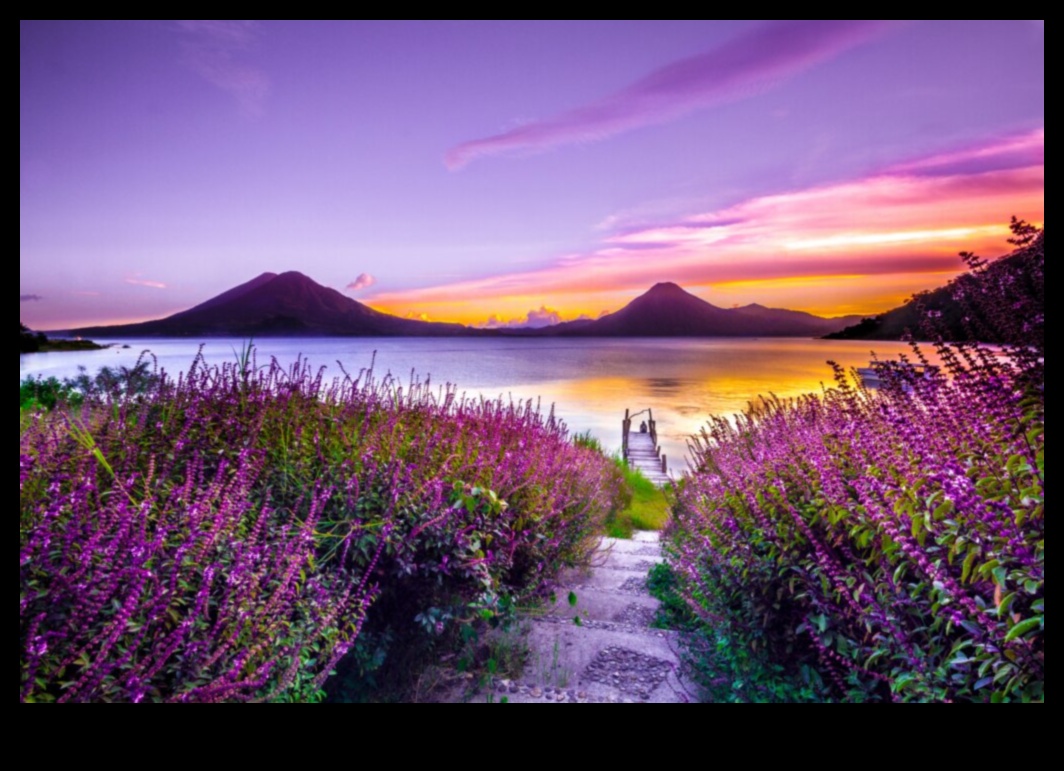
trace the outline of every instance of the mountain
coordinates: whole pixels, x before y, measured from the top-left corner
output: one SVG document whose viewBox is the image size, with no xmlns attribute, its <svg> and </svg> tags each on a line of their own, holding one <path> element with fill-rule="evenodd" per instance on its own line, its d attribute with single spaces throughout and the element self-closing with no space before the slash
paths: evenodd
<svg viewBox="0 0 1064 771">
<path fill-rule="evenodd" d="M 596 321 L 564 324 L 541 331 L 545 335 L 596 337 L 820 337 L 845 328 L 858 321 L 860 317 L 827 319 L 801 312 L 766 308 L 758 305 L 729 309 L 719 308 L 689 293 L 674 283 L 663 283 L 657 285 L 621 310 Z"/>
<path fill-rule="evenodd" d="M 491 336 L 674 337 L 819 337 L 839 331 L 861 320 L 857 317 L 826 319 L 795 311 L 771 309 L 756 305 L 726 310 L 713 306 L 671 283 L 659 284 L 620 311 L 596 321 L 575 321 L 539 330 L 493 331 L 404 319 L 378 312 L 295 271 L 281 274 L 266 273 L 190 309 L 160 320 L 129 325 L 71 330 L 72 336 L 105 338 L 138 337 L 405 337 Z"/>
<path fill-rule="evenodd" d="M 320 285 L 297 271 L 281 274 L 266 273 L 251 281 L 228 291 L 202 304 L 164 319 L 129 325 L 73 330 L 72 334 L 87 337 L 329 337 L 388 336 L 433 337 L 484 334 L 457 324 L 440 324 L 403 319 L 376 311 L 333 290 Z"/>
</svg>

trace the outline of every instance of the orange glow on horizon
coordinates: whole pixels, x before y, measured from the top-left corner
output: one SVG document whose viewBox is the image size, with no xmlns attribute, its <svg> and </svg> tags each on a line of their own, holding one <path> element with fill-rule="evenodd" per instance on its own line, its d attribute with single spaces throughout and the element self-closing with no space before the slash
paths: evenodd
<svg viewBox="0 0 1064 771">
<path fill-rule="evenodd" d="M 1044 161 L 987 171 L 976 162 L 969 173 L 953 167 L 1013 152 L 1017 147 L 1040 149 L 1044 144 L 1044 130 L 974 150 L 926 159 L 862 179 L 754 198 L 724 209 L 606 236 L 598 247 L 582 254 L 569 254 L 540 269 L 377 295 L 368 299 L 373 308 L 397 315 L 426 314 L 435 320 L 483 326 L 491 316 L 506 320 L 519 319 L 544 306 L 557 310 L 565 321 L 616 311 L 656 283 L 671 280 L 718 307 L 758 304 L 826 315 L 876 315 L 899 306 L 917 292 L 939 288 L 964 270 L 958 253 L 967 250 L 991 259 L 1009 252 L 1007 219 L 1014 215 L 1040 226 L 1044 223 Z"/>
</svg>

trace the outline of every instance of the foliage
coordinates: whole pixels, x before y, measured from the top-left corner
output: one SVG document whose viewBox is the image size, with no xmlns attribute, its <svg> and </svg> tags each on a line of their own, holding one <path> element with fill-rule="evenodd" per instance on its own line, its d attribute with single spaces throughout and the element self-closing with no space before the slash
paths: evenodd
<svg viewBox="0 0 1064 771">
<path fill-rule="evenodd" d="M 691 444 L 698 471 L 682 488 L 667 535 L 667 549 L 681 597 L 700 622 L 688 653 L 710 699 L 983 702 L 1044 702 L 1044 391 L 1042 387 L 1043 331 L 1035 313 L 1042 291 L 1026 281 L 1001 279 L 983 295 L 969 298 L 994 325 L 1007 355 L 975 345 L 937 346 L 944 370 L 926 377 L 915 367 L 888 367 L 893 382 L 879 393 L 853 389 L 837 367 L 835 388 L 790 402 L 767 398 L 735 420 L 714 419 Z M 1042 261 L 1040 233 L 1020 244 L 1034 263 Z"/>
<path fill-rule="evenodd" d="M 78 407 L 83 401 L 83 393 L 71 385 L 69 381 L 62 382 L 55 378 L 41 379 L 43 378 L 26 378 L 20 384 L 20 409 L 25 410 L 43 409 L 49 411 L 54 411 L 60 404 Z"/>
<path fill-rule="evenodd" d="M 84 367 L 79 368 L 80 373 L 75 379 L 66 378 L 61 381 L 56 378 L 26 378 L 20 384 L 20 408 L 26 410 L 43 409 L 51 412 L 60 406 L 80 407 L 87 398 L 99 399 L 108 398 L 119 400 L 141 397 L 158 386 L 162 375 L 142 358 L 132 367 L 122 367 L 118 368 L 104 367 L 94 376 L 90 377 Z"/>
<path fill-rule="evenodd" d="M 702 624 L 684 595 L 685 586 L 669 565 L 660 563 L 651 571 L 648 581 L 648 591 L 661 603 L 654 626 L 659 629 L 682 631 L 689 676 L 701 685 L 703 700 L 709 703 L 818 703 L 830 700 L 830 696 L 814 670 L 804 666 L 796 676 L 786 672 L 783 667 L 768 659 L 757 639 L 744 638 L 741 630 L 724 617 L 711 626 Z"/>
<path fill-rule="evenodd" d="M 969 280 L 956 286 L 954 296 L 967 312 L 966 318 L 971 327 L 971 339 L 1002 346 L 1015 364 L 1025 382 L 1040 386 L 1044 381 L 1044 231 L 1014 217 L 1011 223 L 1013 237 L 1009 240 L 1017 249 L 1011 256 L 995 261 L 987 261 L 971 253 L 963 253 L 962 257 L 969 270 Z"/>
<path fill-rule="evenodd" d="M 668 564 L 662 563 L 655 566 L 651 571 L 648 578 L 647 587 L 651 595 L 661 603 L 654 626 L 660 629 L 671 630 L 692 631 L 697 628 L 697 618 L 685 602 L 680 592 L 680 585 L 676 575 Z"/>
<path fill-rule="evenodd" d="M 638 469 L 629 467 L 622 459 L 614 459 L 626 495 L 625 504 L 615 509 L 607 523 L 607 534 L 612 537 L 629 538 L 636 531 L 660 531 L 666 524 L 669 514 L 669 500 L 666 492 L 659 488 Z"/>
<path fill-rule="evenodd" d="M 619 456 L 613 456 L 611 469 L 613 497 L 609 515 L 606 521 L 606 536 L 627 539 L 636 531 L 660 531 L 668 519 L 669 505 L 666 494 L 639 470 L 632 468 Z M 608 458 L 601 443 L 588 432 L 574 437 L 574 444 Z"/>
<path fill-rule="evenodd" d="M 35 334 L 28 328 L 24 324 L 20 323 L 20 354 L 31 353 L 35 353 L 39 351 L 43 345 L 47 343 L 47 338 L 42 334 Z"/>
<path fill-rule="evenodd" d="M 304 365 L 256 367 L 253 356 L 244 367 L 208 368 L 200 359 L 179 382 L 160 376 L 138 398 L 106 389 L 90 394 L 80 412 L 36 413 L 20 434 L 20 700 L 25 701 L 303 701 L 368 699 L 397 668 L 414 678 L 428 655 L 439 656 L 472 630 L 503 623 L 516 604 L 549 592 L 558 569 L 586 562 L 609 506 L 610 463 L 570 443 L 563 425 L 527 404 L 466 400 L 416 381 L 405 384 L 367 372 L 328 383 Z"/>
<path fill-rule="evenodd" d="M 897 340 L 913 338 L 931 342 L 974 343 L 1016 346 L 1034 353 L 1044 351 L 1044 232 L 1013 217 L 1011 242 L 1016 250 L 995 260 L 985 260 L 969 253 L 961 254 L 969 270 L 943 287 L 918 293 L 905 305 L 828 336 L 829 339 Z"/>
<path fill-rule="evenodd" d="M 959 376 L 952 382 L 940 379 L 876 394 L 852 391 L 841 374 L 837 390 L 787 403 L 771 400 L 733 424 L 716 420 L 695 448 L 701 471 L 681 493 L 670 534 L 672 562 L 684 585 L 684 597 L 708 626 L 730 629 L 729 636 L 783 666 L 788 677 L 807 669 L 822 672 L 836 697 L 869 700 L 1034 701 L 1044 699 L 1044 429 L 1029 400 L 1009 380 Z"/>
</svg>

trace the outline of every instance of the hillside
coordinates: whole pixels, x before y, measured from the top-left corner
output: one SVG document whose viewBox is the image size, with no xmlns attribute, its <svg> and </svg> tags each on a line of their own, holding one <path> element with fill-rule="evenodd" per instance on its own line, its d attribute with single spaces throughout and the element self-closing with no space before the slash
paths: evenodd
<svg viewBox="0 0 1064 771">
<path fill-rule="evenodd" d="M 753 305 L 732 309 L 719 308 L 689 293 L 674 283 L 663 283 L 657 285 L 621 310 L 596 321 L 560 325 L 540 332 L 549 335 L 593 337 L 820 337 L 840 330 L 858 321 L 858 317 L 826 319 L 802 312 L 774 309 Z"/>
<path fill-rule="evenodd" d="M 988 342 L 1003 342 L 995 339 L 998 335 L 986 333 L 986 329 L 1001 326 L 980 317 L 978 312 L 964 306 L 957 298 L 967 292 L 980 292 L 994 284 L 1030 280 L 1028 262 L 1033 254 L 1044 254 L 1044 233 L 1028 247 L 989 263 L 979 274 L 966 273 L 943 287 L 918 294 L 906 304 L 879 316 L 865 319 L 855 325 L 838 332 L 827 335 L 828 339 L 847 340 L 899 340 L 909 335 L 923 340 L 940 335 L 946 340 L 964 341 L 976 338 Z"/>
<path fill-rule="evenodd" d="M 616 313 L 595 321 L 576 321 L 536 330 L 480 330 L 459 325 L 414 321 L 381 313 L 326 287 L 295 271 L 282 274 L 266 273 L 190 309 L 159 320 L 129 325 L 78 329 L 69 334 L 84 337 L 379 337 L 515 336 L 618 337 L 822 337 L 859 322 L 859 317 L 827 319 L 801 312 L 766 308 L 757 304 L 733 309 L 718 308 L 671 283 L 660 283 Z"/>
<path fill-rule="evenodd" d="M 116 337 L 288 337 L 426 336 L 430 337 L 481 334 L 458 324 L 438 324 L 404 319 L 378 312 L 329 288 L 320 285 L 298 272 L 279 274 L 267 273 L 195 307 L 160 320 L 130 325 L 73 330 L 79 336 Z"/>
</svg>

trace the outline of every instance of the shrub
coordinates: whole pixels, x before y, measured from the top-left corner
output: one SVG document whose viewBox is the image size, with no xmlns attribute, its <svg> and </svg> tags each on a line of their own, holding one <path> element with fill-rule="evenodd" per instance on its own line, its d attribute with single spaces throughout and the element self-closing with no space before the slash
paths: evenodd
<svg viewBox="0 0 1064 771">
<path fill-rule="evenodd" d="M 327 383 L 304 365 L 256 368 L 252 357 L 238 366 L 207 368 L 200 359 L 180 381 L 159 377 L 138 400 L 104 392 L 90 397 L 77 417 L 65 411 L 37 415 L 20 433 L 20 698 L 24 701 L 313 701 L 329 694 L 339 700 L 370 697 L 371 673 L 391 660 L 423 665 L 410 651 L 437 651 L 468 629 L 503 618 L 515 605 L 549 593 L 557 570 L 587 561 L 609 506 L 610 465 L 594 453 L 573 446 L 562 424 L 527 404 L 466 400 L 449 391 L 364 373 Z"/>
<path fill-rule="evenodd" d="M 41 334 L 34 334 L 24 325 L 20 323 L 20 354 L 31 353 L 35 353 L 39 351 L 42 345 L 47 342 L 45 336 Z"/>
<path fill-rule="evenodd" d="M 80 406 L 83 400 L 83 394 L 67 381 L 60 381 L 54 377 L 45 379 L 39 378 L 27 378 L 20 383 L 20 409 L 25 410 L 43 409 L 49 411 L 55 410 L 60 404 L 72 406 Z"/>
<path fill-rule="evenodd" d="M 724 629 L 727 637 L 794 679 L 814 671 L 821 674 L 832 697 L 859 700 L 1035 701 L 1044 699 L 1044 429 L 1029 399 L 1009 379 L 968 376 L 911 383 L 879 394 L 851 390 L 840 372 L 838 388 L 792 402 L 766 401 L 733 424 L 718 419 L 703 433 L 694 450 L 700 471 L 682 490 L 670 534 L 671 557 L 687 601 L 709 629 Z"/>
<path fill-rule="evenodd" d="M 682 488 L 668 535 L 668 549 L 680 595 L 701 623 L 689 652 L 711 699 L 989 702 L 1044 702 L 1044 233 L 1014 219 L 1016 253 L 991 265 L 964 254 L 972 272 L 953 285 L 977 339 L 998 343 L 997 350 L 976 342 L 936 346 L 944 368 L 926 374 L 907 359 L 879 368 L 889 383 L 881 392 L 856 391 L 836 366 L 836 388 L 792 401 L 764 400 L 734 422 L 715 419 L 692 444 L 697 473 Z M 915 345 L 916 360 L 929 363 Z"/>
</svg>

